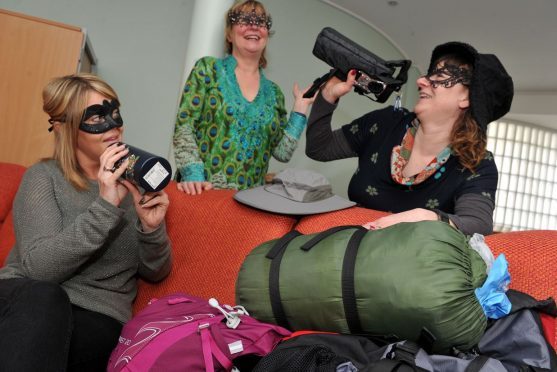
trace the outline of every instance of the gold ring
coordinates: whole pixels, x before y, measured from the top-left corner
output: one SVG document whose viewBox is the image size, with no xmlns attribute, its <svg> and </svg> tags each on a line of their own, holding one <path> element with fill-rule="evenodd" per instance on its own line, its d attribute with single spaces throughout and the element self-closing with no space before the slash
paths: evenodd
<svg viewBox="0 0 557 372">
<path fill-rule="evenodd" d="M 108 172 L 114 173 L 116 169 L 115 167 L 114 167 L 110 169 L 103 166 L 103 171 Z"/>
</svg>

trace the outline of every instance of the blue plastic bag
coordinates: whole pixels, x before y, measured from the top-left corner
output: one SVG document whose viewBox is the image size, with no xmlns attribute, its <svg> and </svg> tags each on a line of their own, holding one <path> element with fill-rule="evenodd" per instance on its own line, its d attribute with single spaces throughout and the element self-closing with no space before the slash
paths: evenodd
<svg viewBox="0 0 557 372">
<path fill-rule="evenodd" d="M 475 293 L 487 317 L 493 319 L 498 319 L 510 313 L 511 308 L 511 304 L 506 294 L 510 280 L 510 274 L 508 270 L 508 263 L 504 255 L 505 254 L 500 254 L 495 260 L 492 265 L 487 278 L 482 287 L 476 289 Z"/>
</svg>

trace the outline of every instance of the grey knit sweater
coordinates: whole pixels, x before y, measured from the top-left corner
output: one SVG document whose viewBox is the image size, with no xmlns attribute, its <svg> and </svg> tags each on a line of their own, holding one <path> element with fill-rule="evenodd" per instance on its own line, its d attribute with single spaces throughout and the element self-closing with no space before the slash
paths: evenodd
<svg viewBox="0 0 557 372">
<path fill-rule="evenodd" d="M 130 319 L 132 303 L 137 293 L 136 275 L 151 281 L 158 281 L 167 276 L 171 267 L 171 251 L 165 225 L 150 233 L 143 233 L 133 205 L 131 195 L 127 196 L 118 208 L 99 197 L 98 183 L 91 181 L 87 191 L 78 191 L 66 181 L 55 161 L 50 160 L 33 165 L 26 171 L 14 201 L 14 222 L 16 242 L 0 272 L 0 279 L 24 277 L 55 282 L 59 283 L 67 292 L 72 303 L 83 308 L 102 313 L 124 322 Z"/>
</svg>

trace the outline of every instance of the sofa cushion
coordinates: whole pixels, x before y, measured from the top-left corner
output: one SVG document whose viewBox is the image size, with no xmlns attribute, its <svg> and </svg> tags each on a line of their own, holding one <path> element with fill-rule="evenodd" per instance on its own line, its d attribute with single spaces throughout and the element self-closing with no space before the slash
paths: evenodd
<svg viewBox="0 0 557 372">
<path fill-rule="evenodd" d="M 300 232 L 304 234 L 311 234 L 325 230 L 335 226 L 346 225 L 362 225 L 368 222 L 373 221 L 389 214 L 390 213 L 359 207 L 352 207 L 350 208 L 328 213 L 319 214 L 303 217 L 298 223 L 295 228 Z"/>
<path fill-rule="evenodd" d="M 24 172 L 25 172 L 26 168 L 20 165 L 0 162 L 0 173 L 1 177 L 0 188 L 0 225 L 3 223 L 12 207 L 13 200 Z"/>
<path fill-rule="evenodd" d="M 234 304 L 236 278 L 240 267 L 246 255 L 256 246 L 266 241 L 280 237 L 293 228 L 296 220 L 291 217 L 263 212 L 238 203 L 233 198 L 235 191 L 229 190 L 213 190 L 194 196 L 187 195 L 177 190 L 175 182 L 171 182 L 165 190 L 169 194 L 170 204 L 166 218 L 167 230 L 172 243 L 173 267 L 169 276 L 162 283 L 155 284 L 139 281 L 139 292 L 134 305 L 134 313 L 144 307 L 150 299 L 179 291 L 204 298 L 216 297 L 220 303 Z"/>
<path fill-rule="evenodd" d="M 545 299 L 549 297 L 557 298 L 557 281 L 556 277 L 557 267 L 557 255 L 555 251 L 557 239 L 557 230 L 531 230 L 494 234 L 486 237 L 486 242 L 496 256 L 503 252 L 509 264 L 509 271 L 511 275 L 510 287 L 525 292 L 538 299 Z M 554 322 L 554 330 L 551 342 L 554 348 L 557 348 L 557 322 Z"/>
<path fill-rule="evenodd" d="M 1 177 L 0 188 L 0 267 L 3 266 L 5 259 L 15 242 L 13 226 L 13 219 L 11 211 L 14 198 L 26 168 L 22 165 L 0 162 L 0 173 Z"/>
<path fill-rule="evenodd" d="M 11 211 L 10 211 L 4 221 L 4 222 L 0 227 L 0 267 L 4 266 L 4 262 L 10 251 L 15 243 L 15 237 L 13 225 L 13 216 Z"/>
</svg>

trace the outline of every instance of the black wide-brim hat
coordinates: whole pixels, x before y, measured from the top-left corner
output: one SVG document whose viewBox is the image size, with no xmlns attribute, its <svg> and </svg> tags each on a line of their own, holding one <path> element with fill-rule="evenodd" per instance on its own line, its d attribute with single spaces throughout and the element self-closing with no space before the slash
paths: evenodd
<svg viewBox="0 0 557 372">
<path fill-rule="evenodd" d="M 436 67 L 435 64 L 441 57 L 449 55 L 455 55 L 463 59 L 473 66 L 473 73 L 469 89 L 470 110 L 473 117 L 483 131 L 486 131 L 489 123 L 498 119 L 505 115 L 510 110 L 514 94 L 514 87 L 512 78 L 507 72 L 500 61 L 495 55 L 478 53 L 476 49 L 470 45 L 462 42 L 449 42 L 438 46 L 433 50 L 428 70 L 428 74 Z"/>
</svg>

